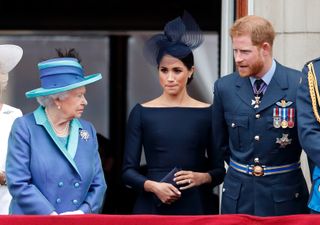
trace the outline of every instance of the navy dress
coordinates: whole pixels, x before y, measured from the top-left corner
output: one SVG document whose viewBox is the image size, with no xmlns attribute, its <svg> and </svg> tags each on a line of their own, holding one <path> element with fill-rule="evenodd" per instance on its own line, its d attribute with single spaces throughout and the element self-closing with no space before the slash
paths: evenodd
<svg viewBox="0 0 320 225">
<path fill-rule="evenodd" d="M 138 214 L 151 214 L 182 215 L 209 214 L 214 211 L 213 206 L 214 206 L 212 188 L 216 185 L 220 184 L 223 180 L 225 170 L 221 153 L 212 150 L 211 123 L 212 107 L 200 108 L 176 107 L 144 107 L 137 103 L 131 112 L 128 120 L 126 140 L 123 170 L 123 179 L 126 185 L 131 187 L 140 193 L 134 207 L 133 213 Z M 144 183 L 147 179 L 155 181 L 160 181 L 167 173 L 171 171 L 174 167 L 178 167 L 184 170 L 190 170 L 198 172 L 209 172 L 212 177 L 212 183 L 188 189 L 183 191 L 180 199 L 170 205 L 164 204 L 159 204 L 160 200 L 152 193 L 144 192 Z M 139 171 L 142 148 L 144 149 L 147 167 L 147 171 L 145 175 L 139 173 Z"/>
</svg>

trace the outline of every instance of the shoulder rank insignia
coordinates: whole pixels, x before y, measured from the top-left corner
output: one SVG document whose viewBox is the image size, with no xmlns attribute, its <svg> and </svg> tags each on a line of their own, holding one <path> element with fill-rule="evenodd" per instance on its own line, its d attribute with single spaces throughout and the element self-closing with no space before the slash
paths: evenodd
<svg viewBox="0 0 320 225">
<path fill-rule="evenodd" d="M 251 105 L 253 105 L 255 109 L 258 108 L 259 108 L 260 102 L 261 104 L 260 97 L 259 96 L 255 96 L 255 100 L 250 100 L 252 101 Z"/>
</svg>

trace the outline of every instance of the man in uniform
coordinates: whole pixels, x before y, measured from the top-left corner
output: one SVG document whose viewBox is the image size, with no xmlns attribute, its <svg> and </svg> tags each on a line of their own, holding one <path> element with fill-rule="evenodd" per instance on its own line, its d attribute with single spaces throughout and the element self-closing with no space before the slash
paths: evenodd
<svg viewBox="0 0 320 225">
<path fill-rule="evenodd" d="M 223 185 L 221 210 L 223 214 L 240 213 L 261 216 L 287 215 L 289 214 L 308 213 L 307 203 L 308 197 L 308 189 L 300 165 L 300 157 L 302 149 L 299 143 L 296 124 L 296 103 L 295 103 L 297 88 L 302 75 L 299 71 L 288 68 L 275 61 L 272 55 L 272 50 L 275 33 L 271 23 L 265 19 L 257 16 L 247 16 L 237 20 L 230 30 L 237 72 L 232 73 L 217 80 L 214 87 L 213 128 L 213 135 L 215 147 L 226 153 L 226 160 L 229 166 Z"/>
<path fill-rule="evenodd" d="M 319 91 L 319 85 L 318 81 L 316 81 L 320 79 L 320 58 L 318 58 L 306 63 L 302 71 L 304 75 L 301 83 L 299 86 L 297 94 L 297 106 L 299 110 L 297 116 L 299 121 L 298 126 L 298 131 L 300 142 L 303 148 L 306 152 L 313 166 L 311 171 L 312 173 L 312 191 L 310 196 L 310 200 L 308 206 L 311 210 L 312 213 L 320 213 L 320 144 L 320 125 L 319 104 L 320 100 Z"/>
</svg>

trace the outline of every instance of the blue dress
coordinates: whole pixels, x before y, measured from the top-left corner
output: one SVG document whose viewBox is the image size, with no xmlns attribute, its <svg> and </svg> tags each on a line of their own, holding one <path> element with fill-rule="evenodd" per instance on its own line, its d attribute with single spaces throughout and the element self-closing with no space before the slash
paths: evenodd
<svg viewBox="0 0 320 225">
<path fill-rule="evenodd" d="M 131 112 L 128 120 L 125 150 L 123 168 L 123 179 L 126 185 L 140 192 L 138 198 L 135 204 L 133 212 L 137 214 L 164 214 L 168 215 L 173 214 L 179 215 L 208 214 L 212 213 L 214 204 L 213 199 L 212 188 L 222 182 L 225 173 L 223 161 L 221 153 L 212 150 L 211 123 L 212 107 L 200 108 L 176 107 L 144 107 L 137 103 Z M 184 170 L 190 170 L 198 172 L 209 172 L 212 177 L 212 183 L 182 191 L 182 197 L 171 205 L 159 204 L 159 199 L 152 193 L 144 192 L 144 183 L 147 179 L 155 181 L 160 181 L 167 173 L 171 171 L 174 167 L 178 167 Z M 147 170 L 145 175 L 141 174 L 139 171 L 142 148 L 144 148 Z"/>
</svg>

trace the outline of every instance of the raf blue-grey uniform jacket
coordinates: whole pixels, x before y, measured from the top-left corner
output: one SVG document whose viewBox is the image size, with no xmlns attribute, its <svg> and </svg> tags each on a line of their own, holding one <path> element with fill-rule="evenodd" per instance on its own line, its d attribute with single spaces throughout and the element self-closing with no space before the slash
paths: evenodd
<svg viewBox="0 0 320 225">
<path fill-rule="evenodd" d="M 226 161 L 229 162 L 230 158 L 236 162 L 245 165 L 254 164 L 254 159 L 258 158 L 261 165 L 270 166 L 279 166 L 299 162 L 302 149 L 299 143 L 296 124 L 293 128 L 275 128 L 273 124 L 273 109 L 279 107 L 276 103 L 281 101 L 292 102 L 291 106 L 296 112 L 296 95 L 298 84 L 301 78 L 302 74 L 298 71 L 285 67 L 276 62 L 276 69 L 258 108 L 254 108 L 252 101 L 254 97 L 253 89 L 249 78 L 241 78 L 237 72 L 221 78 L 217 80 L 214 87 L 213 120 L 213 135 L 215 147 L 226 153 Z M 308 210 L 306 206 L 308 197 L 308 191 L 304 177 L 300 169 L 285 173 L 259 177 L 237 171 L 229 166 L 224 182 L 222 197 L 222 213 L 241 213 L 262 216 L 284 215 L 288 214 L 307 213 Z M 284 137 L 285 133 L 292 142 L 283 146 L 277 143 L 278 138 Z M 296 117 L 294 122 L 297 123 Z"/>
<path fill-rule="evenodd" d="M 36 111 L 16 119 L 13 125 L 9 139 L 7 160 L 6 167 L 8 187 L 12 197 L 10 208 L 10 214 L 49 214 L 55 211 L 58 213 L 69 211 L 81 210 L 85 213 L 98 213 L 101 209 L 106 189 L 106 185 L 98 152 L 98 145 L 95 130 L 91 123 L 78 119 L 73 119 L 71 123 L 70 134 L 67 148 L 53 135 L 53 131 L 46 116 L 43 108 L 39 107 Z"/>
<path fill-rule="evenodd" d="M 312 188 L 309 202 L 308 206 L 313 210 L 320 212 L 320 125 L 315 116 L 313 111 L 312 106 L 310 95 L 310 91 L 308 81 L 308 61 L 302 70 L 303 74 L 303 79 L 298 89 L 297 98 L 297 107 L 299 108 L 298 115 L 299 120 L 298 129 L 299 138 L 302 146 L 305 151 L 314 164 L 315 165 L 312 176 Z M 318 86 L 319 88 L 320 70 L 320 57 L 311 61 L 314 66 L 314 70 L 317 77 Z M 317 106 L 318 111 L 320 106 Z"/>
</svg>

